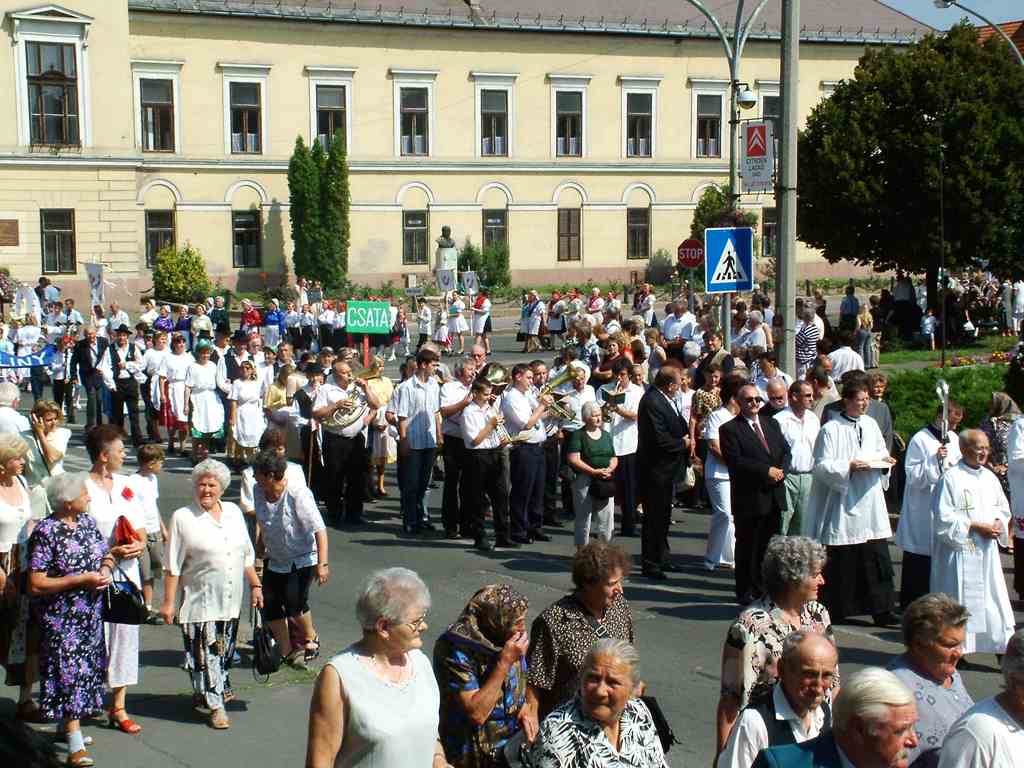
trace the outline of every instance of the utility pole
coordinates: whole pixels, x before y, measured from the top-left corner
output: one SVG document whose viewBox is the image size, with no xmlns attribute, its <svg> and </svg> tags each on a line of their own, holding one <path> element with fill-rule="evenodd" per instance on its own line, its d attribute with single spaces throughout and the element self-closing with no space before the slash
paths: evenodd
<svg viewBox="0 0 1024 768">
<path fill-rule="evenodd" d="M 782 370 L 795 373 L 795 344 L 796 322 L 795 313 L 796 273 L 797 160 L 797 126 L 799 111 L 799 54 L 800 0 L 782 0 L 782 33 L 781 78 L 782 111 L 778 191 L 777 200 L 779 207 L 779 246 L 776 264 L 776 311 L 784 314 L 784 337 L 779 349 L 778 364 Z"/>
</svg>

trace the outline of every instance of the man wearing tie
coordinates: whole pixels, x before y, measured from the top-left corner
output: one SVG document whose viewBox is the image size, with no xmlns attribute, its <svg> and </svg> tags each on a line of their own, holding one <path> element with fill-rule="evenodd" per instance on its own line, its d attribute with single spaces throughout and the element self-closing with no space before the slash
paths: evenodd
<svg viewBox="0 0 1024 768">
<path fill-rule="evenodd" d="M 642 574 L 659 581 L 666 579 L 665 570 L 676 571 L 669 559 L 668 535 L 674 482 L 677 474 L 685 465 L 689 452 L 688 424 L 675 405 L 674 398 L 680 387 L 681 372 L 674 366 L 664 366 L 657 373 L 653 387 L 641 398 L 637 413 L 638 435 L 637 464 L 639 472 L 639 487 L 642 491 L 645 514 L 642 527 Z"/>
<path fill-rule="evenodd" d="M 100 363 L 107 349 L 107 339 L 98 338 L 95 327 L 86 327 L 84 338 L 76 344 L 71 363 L 71 380 L 79 379 L 86 394 L 86 431 L 102 423 L 102 404 L 101 395 L 104 384 Z"/>
<path fill-rule="evenodd" d="M 140 381 L 145 381 L 145 375 L 142 370 L 141 357 L 138 353 L 137 348 L 130 340 L 131 329 L 125 324 L 117 328 L 115 342 L 107 346 L 107 353 L 103 356 L 99 367 L 103 375 L 104 383 L 111 392 L 112 410 L 112 422 L 123 430 L 125 405 L 128 409 L 132 443 L 137 448 L 143 443 L 138 411 L 140 392 Z"/>
<path fill-rule="evenodd" d="M 780 529 L 782 513 L 786 508 L 784 469 L 790 461 L 791 450 L 776 419 L 759 416 L 763 401 L 755 384 L 745 384 L 737 393 L 740 415 L 720 427 L 719 438 L 722 454 L 730 474 L 730 500 L 736 527 L 735 595 L 742 605 L 762 595 L 761 565 L 768 542 Z"/>
</svg>

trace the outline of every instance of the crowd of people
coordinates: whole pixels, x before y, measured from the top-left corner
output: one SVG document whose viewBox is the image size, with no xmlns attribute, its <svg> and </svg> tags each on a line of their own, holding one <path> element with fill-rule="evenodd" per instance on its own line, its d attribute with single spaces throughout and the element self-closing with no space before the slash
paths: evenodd
<svg viewBox="0 0 1024 768">
<path fill-rule="evenodd" d="M 7 595 L 0 648 L 23 722 L 55 721 L 71 766 L 93 765 L 80 721 L 102 710 L 115 729 L 138 734 L 126 694 L 139 681 L 139 625 L 104 621 L 103 597 L 113 582 L 131 581 L 143 595 L 146 622 L 178 625 L 196 708 L 214 730 L 226 730 L 243 601 L 265 620 L 285 665 L 303 670 L 320 657 L 320 640 L 309 605 L 310 587 L 330 582 L 327 526 L 364 526 L 367 506 L 388 494 L 385 468 L 395 463 L 403 536 L 470 541 L 481 553 L 551 541 L 550 529 L 573 523 L 573 593 L 550 605 L 527 627 L 527 601 L 510 584 L 481 587 L 436 644 L 432 660 L 420 650 L 431 594 L 415 572 L 395 567 L 371 575 L 355 606 L 363 637 L 325 665 L 313 693 L 307 765 L 561 766 L 666 766 L 664 723 L 640 676 L 633 622 L 622 584 L 635 565 L 613 538 L 640 537 L 639 573 L 656 582 L 679 570 L 668 547 L 672 508 L 709 512 L 704 568 L 731 572 L 740 615 L 725 634 L 716 733 L 718 765 L 878 765 L 1002 765 L 990 751 L 1013 748 L 1013 737 L 992 726 L 992 717 L 1024 726 L 1024 635 L 1016 633 L 999 552 L 1013 549 L 1018 597 L 1024 587 L 1024 507 L 1024 419 L 1008 394 L 996 392 L 984 423 L 959 432 L 964 410 L 950 398 L 910 441 L 899 466 L 884 374 L 876 372 L 880 326 L 905 322 L 904 286 L 864 306 L 849 289 L 833 329 L 820 296 L 797 302 L 796 371 L 782 371 L 774 350 L 782 320 L 763 293 L 734 303 L 733 327 L 724 335 L 712 304 L 689 297 L 658 306 L 650 285 L 638 286 L 629 312 L 615 293 L 524 295 L 518 332 L 531 361 L 506 367 L 493 358 L 488 294 L 442 296 L 437 324 L 428 301 L 392 304 L 392 332 L 366 341 L 375 350 L 368 366 L 359 365 L 360 338 L 345 331 L 345 301 L 322 300 L 318 287 L 299 282 L 294 299 L 257 308 L 246 300 L 235 319 L 219 299 L 177 310 L 147 302 L 134 326 L 119 305 L 94 308 L 88 321 L 41 280 L 38 312 L 7 323 L 2 342 L 15 355 L 55 346 L 50 364 L 0 370 L 0 582 Z M 885 670 L 869 668 L 840 681 L 834 625 L 859 616 L 902 630 L 907 651 Z M 974 707 L 955 666 L 962 655 L 981 652 L 1000 656 L 1007 692 Z M 160 508 L 159 475 L 166 455 L 191 458 L 193 500 L 175 511 Z M 63 465 L 83 401 L 88 473 L 66 472 Z M 901 508 L 894 543 L 904 553 L 899 591 L 889 550 L 891 504 Z M 436 479 L 444 484 L 438 520 L 427 501 Z M 122 472 L 130 441 L 140 468 L 130 477 Z M 234 472 L 241 476 L 238 503 L 223 498 Z M 394 382 L 384 371 L 399 350 L 406 353 Z M 23 389 L 34 397 L 29 419 L 19 411 Z"/>
</svg>

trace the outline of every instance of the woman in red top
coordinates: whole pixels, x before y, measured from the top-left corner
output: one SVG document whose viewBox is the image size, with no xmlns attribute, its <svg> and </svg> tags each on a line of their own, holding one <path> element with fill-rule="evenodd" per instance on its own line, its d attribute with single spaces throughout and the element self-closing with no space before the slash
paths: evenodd
<svg viewBox="0 0 1024 768">
<path fill-rule="evenodd" d="M 251 301 L 247 299 L 243 299 L 242 304 L 243 310 L 241 320 L 242 329 L 251 334 L 254 330 L 257 334 L 262 323 L 262 316 L 258 309 L 254 307 Z"/>
</svg>

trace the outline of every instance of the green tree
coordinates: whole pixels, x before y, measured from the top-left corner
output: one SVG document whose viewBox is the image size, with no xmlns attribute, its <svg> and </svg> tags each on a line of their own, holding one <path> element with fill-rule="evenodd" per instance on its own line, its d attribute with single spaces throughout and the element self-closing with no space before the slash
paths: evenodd
<svg viewBox="0 0 1024 768">
<path fill-rule="evenodd" d="M 483 270 L 485 274 L 485 285 L 489 287 L 506 287 L 511 284 L 510 265 L 510 254 L 507 240 L 498 240 L 484 247 L 482 254 Z"/>
<path fill-rule="evenodd" d="M 296 277 L 318 279 L 321 273 L 320 254 L 321 237 L 320 222 L 320 174 L 311 154 L 300 135 L 296 140 L 294 151 L 289 163 L 288 175 L 291 233 L 293 244 L 293 260 Z"/>
<path fill-rule="evenodd" d="M 870 47 L 861 59 L 852 79 L 840 83 L 831 97 L 814 108 L 799 138 L 799 177 L 798 238 L 821 251 L 832 264 L 844 260 L 882 270 L 901 268 L 913 272 L 928 271 L 930 295 L 935 296 L 939 243 L 940 150 L 944 148 L 944 195 L 946 262 L 951 269 L 986 263 L 1002 274 L 1022 268 L 1020 221 L 1012 212 L 1021 210 L 1024 192 L 1024 69 L 1012 59 L 1002 39 L 979 44 L 976 29 L 963 22 L 942 36 L 931 35 L 899 52 L 891 47 Z"/>
<path fill-rule="evenodd" d="M 332 140 L 330 150 L 323 162 L 321 173 L 320 192 L 320 213 L 322 258 L 320 280 L 326 288 L 335 289 L 346 276 L 349 248 L 349 218 L 350 194 L 348 182 L 348 171 L 344 139 L 339 131 Z"/>
<path fill-rule="evenodd" d="M 704 190 L 698 202 L 691 225 L 690 237 L 703 241 L 705 228 L 713 227 L 757 227 L 758 217 L 756 213 L 739 209 L 731 209 L 729 204 L 728 187 L 724 185 L 711 185 Z"/>
<path fill-rule="evenodd" d="M 181 250 L 177 250 L 173 245 L 169 245 L 158 252 L 152 269 L 155 298 L 162 301 L 189 303 L 206 300 L 213 288 L 205 269 L 205 260 L 198 250 L 189 242 Z"/>
</svg>

